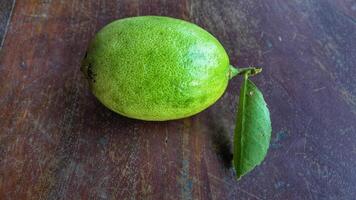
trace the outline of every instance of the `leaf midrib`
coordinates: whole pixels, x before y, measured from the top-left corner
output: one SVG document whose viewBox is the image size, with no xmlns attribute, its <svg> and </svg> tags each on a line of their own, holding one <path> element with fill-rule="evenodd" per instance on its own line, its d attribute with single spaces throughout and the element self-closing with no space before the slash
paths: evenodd
<svg viewBox="0 0 356 200">
<path fill-rule="evenodd" d="M 241 100 L 242 101 L 238 103 L 240 104 L 241 102 L 241 111 L 240 109 L 241 116 L 238 116 L 239 119 L 238 120 L 240 119 L 241 123 L 240 133 L 236 134 L 236 135 L 240 136 L 237 138 L 237 140 L 240 144 L 239 146 L 236 142 L 234 145 L 238 147 L 236 148 L 239 152 L 239 156 L 238 162 L 237 165 L 236 165 L 236 162 L 235 165 L 236 166 L 238 166 L 237 171 L 237 178 L 239 179 L 243 176 L 242 169 L 242 164 L 243 150 L 242 152 L 243 146 L 243 134 L 245 127 L 244 123 L 245 121 L 245 115 L 246 97 L 246 93 L 248 77 L 248 73 L 245 73 L 244 75 L 242 88 L 240 96 Z M 235 156 L 238 152 L 234 152 L 236 153 Z"/>
</svg>

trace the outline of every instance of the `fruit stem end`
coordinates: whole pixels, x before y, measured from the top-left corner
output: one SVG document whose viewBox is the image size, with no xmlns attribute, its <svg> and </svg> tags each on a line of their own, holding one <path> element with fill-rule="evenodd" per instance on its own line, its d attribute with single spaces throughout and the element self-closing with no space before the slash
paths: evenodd
<svg viewBox="0 0 356 200">
<path fill-rule="evenodd" d="M 230 68 L 229 71 L 229 79 L 231 79 L 237 75 L 239 74 L 240 70 L 239 69 L 234 67 L 235 66 L 230 65 L 229 68 Z"/>
<path fill-rule="evenodd" d="M 243 76 L 247 75 L 248 76 L 253 76 L 261 72 L 262 70 L 262 68 L 258 67 L 254 67 L 238 68 L 234 67 L 231 65 L 230 64 L 229 78 L 231 79 L 237 75 L 241 75 Z"/>
</svg>

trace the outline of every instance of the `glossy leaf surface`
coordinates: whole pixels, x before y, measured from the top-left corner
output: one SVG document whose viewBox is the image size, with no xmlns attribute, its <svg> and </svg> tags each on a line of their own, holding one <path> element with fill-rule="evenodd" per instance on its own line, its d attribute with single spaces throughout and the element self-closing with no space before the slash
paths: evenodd
<svg viewBox="0 0 356 200">
<path fill-rule="evenodd" d="M 244 175 L 252 170 L 264 160 L 269 146 L 271 134 L 271 124 L 269 111 L 266 103 L 260 90 L 256 87 L 254 83 L 248 79 L 249 73 L 245 73 L 243 83 L 241 87 L 235 132 L 234 139 L 234 157 L 233 161 L 238 179 L 239 179 Z"/>
</svg>

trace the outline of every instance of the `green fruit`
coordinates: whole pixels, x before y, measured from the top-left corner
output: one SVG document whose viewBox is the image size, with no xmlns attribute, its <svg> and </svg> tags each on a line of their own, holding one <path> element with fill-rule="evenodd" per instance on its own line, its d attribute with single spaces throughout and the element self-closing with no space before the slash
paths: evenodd
<svg viewBox="0 0 356 200">
<path fill-rule="evenodd" d="M 209 33 L 196 25 L 180 20 L 167 17 L 148 16 L 121 19 L 113 22 L 99 31 L 91 43 L 82 64 L 82 70 L 88 78 L 90 87 L 93 93 L 105 106 L 118 113 L 127 117 L 145 120 L 160 121 L 184 118 L 200 112 L 210 106 L 220 98 L 226 89 L 231 72 L 228 56 L 220 43 Z"/>
</svg>

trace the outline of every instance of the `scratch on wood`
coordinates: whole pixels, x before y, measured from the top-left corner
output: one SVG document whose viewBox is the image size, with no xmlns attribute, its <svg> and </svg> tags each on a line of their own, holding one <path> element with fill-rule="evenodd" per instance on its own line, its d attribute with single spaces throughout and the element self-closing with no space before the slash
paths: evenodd
<svg viewBox="0 0 356 200">
<path fill-rule="evenodd" d="M 351 93 L 347 90 L 341 86 L 337 84 L 336 87 L 337 91 L 339 91 L 341 95 L 341 97 L 351 108 L 352 113 L 356 114 L 356 96 Z M 320 68 L 321 69 L 329 75 L 332 80 L 334 80 L 336 79 L 334 74 L 328 71 L 328 69 L 318 60 L 320 59 L 314 58 L 314 61 Z"/>
<path fill-rule="evenodd" d="M 1 50 L 5 41 L 6 36 L 9 28 L 9 26 L 12 16 L 13 11 L 15 7 L 16 1 L 17 0 L 13 0 L 13 2 L 10 12 L 8 19 L 6 23 L 5 28 L 4 35 L 0 44 L 0 50 Z"/>
<path fill-rule="evenodd" d="M 353 25 L 356 25 L 356 19 L 355 19 L 352 17 L 342 12 L 338 11 L 335 12 L 340 15 L 342 17 L 343 17 Z"/>
<path fill-rule="evenodd" d="M 47 13 L 43 13 L 41 14 L 34 14 L 26 15 L 29 17 L 38 18 L 42 18 L 46 19 L 48 17 Z"/>
<path fill-rule="evenodd" d="M 254 194 L 247 191 L 242 188 L 238 188 L 236 189 L 250 196 L 255 198 L 256 199 L 261 200 L 263 199 Z"/>
<path fill-rule="evenodd" d="M 313 92 L 318 92 L 327 88 L 324 86 L 322 87 L 313 89 Z"/>
<path fill-rule="evenodd" d="M 319 68 L 323 70 L 324 72 L 329 73 L 329 72 L 325 66 L 318 60 L 320 59 L 315 58 L 313 59 L 316 64 L 317 64 Z"/>
<path fill-rule="evenodd" d="M 313 118 L 311 118 L 307 124 L 307 125 L 304 131 L 304 137 L 305 139 L 303 147 L 303 153 L 306 154 L 306 147 L 308 135 L 308 133 L 311 123 L 312 125 Z"/>
<path fill-rule="evenodd" d="M 191 123 L 190 119 L 185 119 L 184 122 L 183 134 L 182 151 L 182 169 L 180 178 L 179 182 L 181 183 L 181 195 L 182 199 L 189 200 L 193 199 L 192 198 L 192 189 L 193 185 L 192 181 L 190 177 L 189 167 L 190 163 L 189 158 L 190 153 L 189 146 L 189 137 L 190 133 L 189 132 L 191 124 Z"/>
<path fill-rule="evenodd" d="M 220 178 L 210 173 L 208 173 L 208 175 L 209 177 L 214 179 L 230 187 L 231 188 L 238 188 L 236 189 L 248 195 L 249 196 L 259 200 L 261 200 L 263 199 L 258 196 L 252 193 L 251 193 L 240 187 L 236 187 L 236 186 L 233 181 L 232 183 L 230 182 L 226 182 L 228 181 L 221 179 L 223 178 Z"/>
<path fill-rule="evenodd" d="M 294 41 L 297 36 L 297 32 L 294 32 L 292 37 L 292 41 Z"/>
<path fill-rule="evenodd" d="M 342 99 L 350 106 L 353 113 L 356 114 L 356 95 L 354 95 L 347 90 L 345 89 L 340 87 L 339 89 Z"/>
<path fill-rule="evenodd" d="M 304 182 L 307 188 L 307 192 L 308 192 L 310 198 L 313 199 L 314 199 L 312 193 L 310 186 L 310 183 L 307 179 L 303 174 L 299 174 L 301 175 Z M 306 170 L 308 170 L 307 168 Z"/>
</svg>

